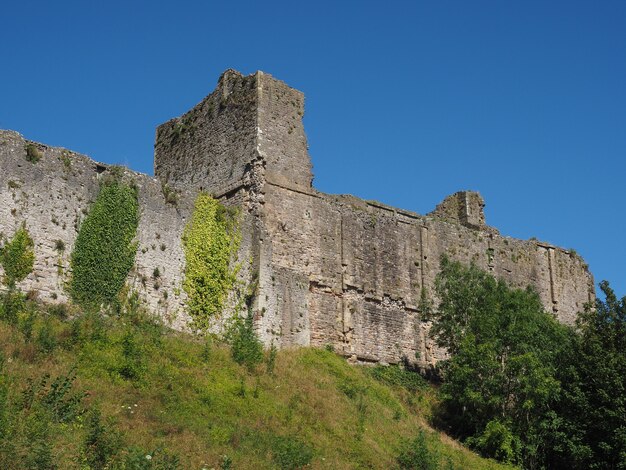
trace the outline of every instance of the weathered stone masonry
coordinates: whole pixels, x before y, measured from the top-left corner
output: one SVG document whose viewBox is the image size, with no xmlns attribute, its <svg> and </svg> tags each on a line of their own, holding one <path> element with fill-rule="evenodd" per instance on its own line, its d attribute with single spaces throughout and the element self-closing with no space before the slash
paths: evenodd
<svg viewBox="0 0 626 470">
<path fill-rule="evenodd" d="M 185 327 L 184 296 L 180 291 L 184 266 L 180 236 L 191 211 L 194 195 L 201 190 L 209 191 L 226 203 L 242 206 L 242 242 L 239 255 L 242 280 L 257 285 L 254 309 L 257 330 L 264 343 L 283 347 L 293 345 L 333 345 L 335 350 L 360 361 L 396 362 L 404 358 L 427 366 L 443 356 L 427 338 L 428 325 L 421 321 L 418 308 L 422 290 L 431 298 L 441 255 L 474 263 L 517 286 L 534 285 L 548 311 L 570 324 L 578 310 L 594 296 L 593 279 L 582 259 L 576 254 L 544 243 L 506 238 L 485 223 L 482 198 L 476 192 L 462 191 L 447 198 L 432 212 L 425 216 L 349 196 L 326 195 L 315 190 L 303 125 L 304 97 L 300 92 L 261 72 L 246 77 L 230 69 L 222 75 L 215 91 L 185 115 L 160 125 L 155 138 L 155 178 L 132 173 L 139 186 L 141 213 L 137 262 L 129 281 L 152 308 L 174 319 L 174 327 Z M 24 287 L 36 289 L 45 300 L 64 300 L 63 283 L 67 276 L 68 260 L 83 213 L 97 193 L 97 182 L 106 167 L 74 153 L 40 146 L 45 158 L 35 165 L 24 160 L 25 142 L 17 133 L 1 131 L 0 142 L 0 231 L 9 234 L 24 220 L 37 243 L 36 272 L 24 282 Z M 178 205 L 167 204 L 161 188 L 164 183 L 180 193 Z M 157 290 L 149 276 L 157 265 L 164 276 Z M 55 239 L 62 239 L 66 245 L 65 253 L 55 252 Z"/>
</svg>

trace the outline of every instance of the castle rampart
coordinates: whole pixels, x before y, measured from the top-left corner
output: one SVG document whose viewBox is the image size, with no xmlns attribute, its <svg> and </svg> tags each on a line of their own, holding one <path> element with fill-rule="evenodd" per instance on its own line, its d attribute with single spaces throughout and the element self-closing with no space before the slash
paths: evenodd
<svg viewBox="0 0 626 470">
<path fill-rule="evenodd" d="M 128 172 L 138 185 L 141 210 L 136 263 L 128 282 L 152 308 L 181 328 L 186 324 L 185 299 L 180 288 L 184 274 L 181 234 L 190 214 L 195 194 L 202 189 L 242 209 L 241 278 L 246 282 L 258 281 L 254 310 L 256 328 L 265 345 L 331 345 L 339 352 L 360 361 L 396 362 L 404 358 L 425 366 L 444 356 L 427 337 L 428 325 L 419 318 L 422 292 L 434 298 L 434 281 L 442 254 L 466 262 L 472 262 L 517 286 L 533 285 L 546 308 L 564 322 L 571 324 L 583 304 L 594 297 L 593 280 L 582 258 L 571 252 L 536 241 L 524 241 L 505 237 L 486 224 L 480 194 L 465 190 L 448 197 L 426 216 L 349 196 L 335 196 L 317 192 L 312 186 L 312 172 L 302 120 L 304 101 L 302 93 L 260 71 L 247 77 L 229 69 L 222 76 L 215 91 L 187 113 L 158 127 L 155 138 L 155 178 Z M 36 290 L 45 301 L 63 301 L 71 250 L 81 221 L 97 191 L 98 182 L 108 167 L 66 150 L 39 146 L 44 158 L 36 164 L 25 161 L 25 140 L 17 133 L 0 130 L 0 232 L 9 235 L 24 221 L 36 240 L 36 269 L 22 287 Z M 151 274 L 156 266 L 163 272 L 157 289 Z M 168 203 L 166 192 L 177 190 L 177 204 Z M 66 250 L 58 252 L 54 241 L 63 240 Z"/>
</svg>

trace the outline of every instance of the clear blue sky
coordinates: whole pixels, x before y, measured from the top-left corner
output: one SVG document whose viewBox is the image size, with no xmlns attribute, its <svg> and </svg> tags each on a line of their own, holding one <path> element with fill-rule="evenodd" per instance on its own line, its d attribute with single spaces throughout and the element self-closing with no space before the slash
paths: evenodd
<svg viewBox="0 0 626 470">
<path fill-rule="evenodd" d="M 306 124 L 317 189 L 333 193 L 351 193 L 425 214 L 445 196 L 461 189 L 479 190 L 486 199 L 487 221 L 506 235 L 524 238 L 535 237 L 579 252 L 588 261 L 597 281 L 607 278 L 620 296 L 626 293 L 626 1 L 310 1 L 105 1 L 5 1 L 0 12 L 0 128 L 17 130 L 31 139 L 80 151 L 100 161 L 124 164 L 151 174 L 155 126 L 186 111 L 211 91 L 223 69 L 234 68 L 247 74 L 261 68 L 306 93 Z"/>
</svg>

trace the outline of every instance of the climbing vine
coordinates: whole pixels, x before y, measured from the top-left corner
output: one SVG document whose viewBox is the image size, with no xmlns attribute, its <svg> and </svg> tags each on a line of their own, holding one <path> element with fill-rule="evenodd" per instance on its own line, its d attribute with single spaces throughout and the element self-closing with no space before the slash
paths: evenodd
<svg viewBox="0 0 626 470">
<path fill-rule="evenodd" d="M 5 283 L 10 288 L 14 288 L 16 283 L 22 280 L 33 270 L 34 262 L 34 253 L 33 249 L 34 245 L 33 240 L 23 224 L 15 233 L 12 239 L 6 243 L 0 251 L 0 262 L 4 270 Z"/>
<path fill-rule="evenodd" d="M 235 284 L 238 266 L 232 266 L 240 244 L 240 236 L 236 210 L 225 207 L 206 193 L 200 193 L 195 202 L 193 214 L 183 233 L 183 245 L 186 261 L 185 278 L 182 286 L 188 297 L 188 310 L 196 329 L 205 331 L 210 325 L 210 320 L 221 313 L 227 296 Z"/>
<path fill-rule="evenodd" d="M 137 244 L 133 242 L 139 221 L 137 195 L 136 188 L 126 185 L 118 176 L 104 182 L 95 201 L 80 228 L 71 258 L 72 276 L 70 282 L 70 293 L 73 300 L 83 307 L 96 307 L 102 304 L 109 305 L 116 301 L 117 296 L 124 285 L 127 276 L 134 263 Z"/>
</svg>

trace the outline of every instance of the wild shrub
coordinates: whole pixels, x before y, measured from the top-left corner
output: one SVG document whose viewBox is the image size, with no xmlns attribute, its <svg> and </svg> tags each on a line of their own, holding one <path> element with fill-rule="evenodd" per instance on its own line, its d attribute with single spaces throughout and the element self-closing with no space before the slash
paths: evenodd
<svg viewBox="0 0 626 470">
<path fill-rule="evenodd" d="M 397 365 L 384 366 L 382 365 L 377 365 L 369 370 L 373 378 L 388 385 L 403 387 L 412 393 L 423 389 L 428 386 L 426 381 L 416 372 L 404 368 Z"/>
<path fill-rule="evenodd" d="M 0 349 L 0 443 L 8 433 L 9 417 L 9 409 L 8 411 L 9 403 L 8 396 L 9 388 L 6 377 L 4 373 L 4 367 L 5 359 L 4 354 Z"/>
<path fill-rule="evenodd" d="M 165 202 L 174 206 L 176 206 L 178 203 L 179 196 L 177 192 L 171 187 L 166 183 L 161 182 L 161 186 L 162 192 L 165 199 Z"/>
<path fill-rule="evenodd" d="M 119 372 L 122 377 L 128 380 L 137 380 L 141 378 L 145 370 L 144 357 L 144 351 L 137 334 L 129 327 L 124 334 L 121 341 L 122 351 L 122 360 L 119 368 Z"/>
<path fill-rule="evenodd" d="M 366 393 L 367 389 L 361 384 L 351 378 L 345 378 L 338 382 L 337 386 L 339 390 L 343 392 L 347 397 L 353 400 Z"/>
<path fill-rule="evenodd" d="M 73 387 L 76 376 L 76 370 L 72 369 L 66 374 L 57 376 L 54 380 L 50 381 L 50 375 L 46 373 L 37 381 L 30 380 L 28 386 L 22 393 L 22 409 L 26 410 L 39 407 L 44 408 L 50 415 L 53 420 L 60 423 L 69 423 L 84 413 L 83 400 L 87 395 L 84 391 L 75 391 Z"/>
<path fill-rule="evenodd" d="M 233 461 L 231 457 L 227 455 L 223 455 L 222 457 L 222 461 L 220 463 L 220 469 L 223 470 L 230 470 L 234 467 L 232 467 L 232 463 Z"/>
<path fill-rule="evenodd" d="M 0 251 L 0 262 L 4 270 L 4 281 L 10 289 L 14 288 L 17 282 L 21 281 L 32 271 L 34 264 L 34 243 L 27 230 L 23 224 L 15 233 L 12 239 L 5 244 Z"/>
<path fill-rule="evenodd" d="M 245 366 L 250 370 L 254 370 L 258 364 L 262 363 L 263 357 L 263 348 L 261 343 L 258 339 L 254 330 L 253 319 L 251 314 L 243 318 L 237 317 L 233 322 L 227 335 L 227 339 L 230 345 L 233 359 L 238 363 Z"/>
<path fill-rule="evenodd" d="M 200 355 L 200 359 L 205 363 L 209 363 L 211 358 L 212 347 L 212 343 L 211 338 L 207 337 L 204 342 Z"/>
<path fill-rule="evenodd" d="M 49 319 L 45 319 L 42 324 L 38 332 L 36 340 L 36 344 L 38 351 L 44 354 L 51 354 L 57 346 L 58 342 L 56 337 L 52 323 Z"/>
<path fill-rule="evenodd" d="M 57 304 L 51 304 L 47 306 L 47 310 L 48 314 L 61 320 L 67 319 L 69 315 L 70 309 L 68 305 L 64 303 L 59 303 Z"/>
<path fill-rule="evenodd" d="M 36 315 L 33 309 L 24 309 L 19 313 L 17 325 L 19 330 L 22 334 L 26 343 L 28 343 L 32 340 L 32 336 L 35 322 L 36 318 Z"/>
<path fill-rule="evenodd" d="M 276 360 L 277 352 L 278 352 L 276 346 L 272 343 L 268 352 L 267 356 L 266 367 L 267 365 L 266 370 L 268 375 L 273 375 Z"/>
<path fill-rule="evenodd" d="M 483 432 L 479 435 L 468 438 L 467 444 L 485 455 L 493 456 L 497 460 L 505 462 L 514 462 L 519 461 L 522 446 L 520 438 L 513 433 L 510 426 L 497 419 L 494 419 L 487 423 Z"/>
<path fill-rule="evenodd" d="M 310 464 L 313 458 L 313 450 L 308 444 L 296 437 L 290 436 L 276 436 L 273 441 L 272 446 L 272 453 L 273 459 L 277 466 L 282 470 L 293 470 L 302 468 Z"/>
<path fill-rule="evenodd" d="M 52 453 L 53 445 L 50 427 L 50 420 L 48 411 L 38 407 L 25 417 L 25 438 L 27 442 L 26 451 L 24 458 L 24 467 L 31 469 L 54 470 L 58 467 L 54 462 Z"/>
<path fill-rule="evenodd" d="M 410 440 L 404 442 L 397 456 L 396 460 L 400 469 L 407 470 L 436 470 L 439 464 L 437 454 L 431 451 L 428 446 L 425 435 L 423 431 L 419 431 L 416 437 Z"/>
<path fill-rule="evenodd" d="M 32 143 L 28 143 L 25 147 L 26 156 L 26 160 L 34 164 L 35 163 L 39 162 L 42 157 L 42 154 L 35 144 Z"/>
<path fill-rule="evenodd" d="M 86 432 L 82 447 L 84 459 L 85 463 L 93 470 L 101 470 L 107 468 L 107 464 L 110 462 L 120 449 L 122 445 L 122 440 L 120 435 L 110 423 L 103 422 L 100 410 L 94 407 L 89 413 L 85 424 L 86 428 Z"/>
<path fill-rule="evenodd" d="M 26 296 L 18 290 L 10 289 L 7 292 L 0 294 L 0 319 L 12 324 L 18 321 L 19 314 L 24 311 L 26 304 Z"/>
</svg>

